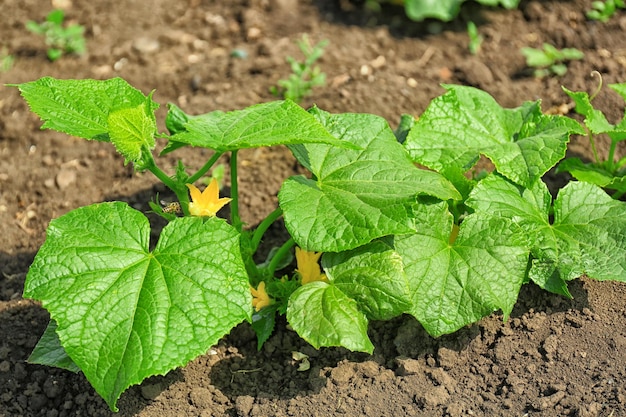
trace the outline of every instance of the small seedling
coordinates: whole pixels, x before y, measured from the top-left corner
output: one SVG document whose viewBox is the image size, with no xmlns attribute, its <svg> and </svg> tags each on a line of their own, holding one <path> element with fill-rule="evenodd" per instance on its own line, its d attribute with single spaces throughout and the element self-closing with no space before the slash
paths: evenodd
<svg viewBox="0 0 626 417">
<path fill-rule="evenodd" d="M 9 53 L 7 48 L 3 46 L 0 50 L 0 72 L 6 72 L 10 70 L 13 66 L 15 60 L 14 56 Z"/>
<path fill-rule="evenodd" d="M 475 23 L 470 20 L 467 24 L 467 31 L 469 38 L 469 50 L 472 55 L 477 55 L 480 50 L 483 39 L 482 35 L 478 32 L 477 27 Z"/>
<path fill-rule="evenodd" d="M 622 9 L 626 7 L 624 0 L 607 0 L 603 1 L 592 1 L 592 10 L 587 11 L 586 15 L 589 19 L 604 22 L 606 22 L 614 15 L 618 8 L 622 8 Z"/>
<path fill-rule="evenodd" d="M 548 43 L 544 43 L 542 49 L 539 49 L 527 47 L 521 48 L 521 52 L 526 58 L 526 62 L 529 67 L 535 68 L 534 75 L 539 78 L 553 74 L 559 76 L 563 76 L 567 71 L 567 67 L 565 63 L 572 60 L 579 60 L 584 58 L 584 53 L 578 49 L 570 48 L 558 49 Z"/>
<path fill-rule="evenodd" d="M 270 90 L 274 95 L 293 100 L 297 103 L 301 103 L 303 99 L 312 93 L 312 88 L 316 86 L 321 86 L 325 84 L 326 75 L 314 63 L 323 55 L 324 49 L 328 44 L 328 40 L 323 40 L 311 47 L 308 37 L 305 33 L 297 43 L 305 58 L 304 62 L 299 62 L 292 57 L 287 57 L 287 60 L 291 67 L 292 72 L 288 79 L 282 79 L 278 81 L 278 87 L 272 87 Z"/>
<path fill-rule="evenodd" d="M 26 28 L 30 31 L 37 34 L 45 36 L 45 41 L 48 46 L 47 55 L 50 60 L 54 61 L 58 59 L 65 53 L 69 54 L 73 53 L 79 55 L 84 53 L 86 49 L 84 34 L 85 29 L 82 25 L 73 24 L 66 27 L 63 26 L 65 16 L 63 10 L 57 9 L 49 13 L 45 22 L 41 23 L 30 21 L 26 22 Z"/>
</svg>

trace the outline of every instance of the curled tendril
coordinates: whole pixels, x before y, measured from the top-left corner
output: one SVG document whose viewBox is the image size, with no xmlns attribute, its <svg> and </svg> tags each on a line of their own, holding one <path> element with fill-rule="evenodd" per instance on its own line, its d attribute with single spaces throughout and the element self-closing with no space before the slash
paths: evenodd
<svg viewBox="0 0 626 417">
<path fill-rule="evenodd" d="M 596 89 L 592 95 L 590 97 L 590 101 L 594 101 L 593 100 L 597 95 L 600 91 L 603 85 L 603 80 L 602 75 L 599 71 L 595 70 L 590 73 L 591 78 L 592 77 L 598 77 L 599 80 L 598 85 Z"/>
</svg>

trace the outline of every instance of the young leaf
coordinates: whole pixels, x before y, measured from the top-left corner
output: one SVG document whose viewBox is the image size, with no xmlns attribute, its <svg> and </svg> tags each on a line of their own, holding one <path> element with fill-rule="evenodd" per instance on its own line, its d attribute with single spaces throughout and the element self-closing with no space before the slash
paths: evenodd
<svg viewBox="0 0 626 417">
<path fill-rule="evenodd" d="M 349 150 L 321 144 L 310 144 L 291 147 L 296 158 L 312 172 L 316 179 L 308 179 L 301 176 L 291 177 L 284 182 L 278 196 L 280 205 L 283 210 L 286 227 L 299 246 L 310 251 L 333 252 L 352 249 L 367 243 L 379 237 L 412 232 L 412 211 L 418 195 L 423 194 L 431 195 L 441 199 L 460 199 L 458 191 L 441 174 L 416 168 L 384 119 L 377 116 L 365 114 L 349 114 L 331 115 L 321 112 L 319 118 L 332 134 L 361 148 L 360 150 Z"/>
<path fill-rule="evenodd" d="M 365 313 L 370 320 L 388 320 L 401 314 L 410 308 L 409 287 L 403 266 L 401 257 L 391 247 L 380 241 L 376 241 L 347 252 L 325 254 L 322 260 L 323 267 L 331 283 L 349 297 L 357 301 L 358 308 Z"/>
<path fill-rule="evenodd" d="M 214 112 L 189 118 L 184 125 L 184 131 L 179 131 L 170 138 L 175 142 L 213 149 L 220 152 L 248 148 L 286 144 L 309 143 L 325 143 L 345 148 L 351 146 L 331 136 L 317 121 L 314 117 L 292 101 L 287 100 L 260 104 L 243 109 L 226 113 L 220 112 Z"/>
<path fill-rule="evenodd" d="M 316 281 L 302 286 L 291 295 L 287 311 L 287 320 L 294 330 L 306 341 L 316 348 L 334 346 L 342 346 L 353 351 L 372 353 L 374 348 L 367 334 L 368 321 L 364 314 L 358 309 L 355 301 L 344 294 L 337 288 L 324 282 Z"/>
<path fill-rule="evenodd" d="M 512 222 L 475 214 L 465 217 L 455 240 L 451 235 L 453 220 L 445 202 L 433 205 L 422 205 L 420 216 L 422 223 L 414 234 L 395 237 L 395 248 L 402 257 L 409 282 L 413 305 L 409 312 L 416 317 L 428 332 L 434 336 L 451 333 L 468 324 L 475 322 L 496 310 L 501 309 L 506 320 L 512 310 L 524 279 L 528 262 L 528 250 L 525 239 Z"/>
<path fill-rule="evenodd" d="M 90 140 L 109 141 L 109 115 L 117 110 L 132 109 L 142 105 L 146 106 L 145 111 L 154 121 L 154 112 L 159 105 L 119 77 L 103 81 L 87 79 L 83 80 L 61 80 L 48 77 L 44 77 L 36 81 L 15 85 L 34 112 L 44 121 L 42 129 L 47 128 Z"/>
<path fill-rule="evenodd" d="M 597 185 L 603 188 L 616 190 L 622 192 L 626 192 L 626 176 L 615 176 L 601 166 L 597 166 L 596 164 L 588 164 L 584 163 L 578 158 L 567 158 L 558 165 L 557 172 L 568 172 L 575 178 L 580 181 L 582 181 Z"/>
<path fill-rule="evenodd" d="M 254 312 L 252 318 L 251 325 L 257 336 L 257 349 L 260 350 L 265 342 L 272 335 L 275 325 L 275 320 L 277 312 L 277 305 L 271 305 L 262 309 L 258 312 Z"/>
<path fill-rule="evenodd" d="M 593 134 L 597 134 L 609 132 L 613 130 L 615 126 L 609 123 L 603 113 L 599 110 L 594 109 L 589 96 L 587 92 L 577 92 L 571 91 L 564 87 L 562 87 L 563 91 L 575 102 L 575 111 L 579 114 L 585 117 L 585 124 Z"/>
<path fill-rule="evenodd" d="M 615 84 L 609 84 L 609 87 L 619 94 L 625 101 L 626 99 L 626 83 L 617 83 Z"/>
<path fill-rule="evenodd" d="M 539 182 L 530 190 L 520 191 L 515 185 L 496 175 L 491 175 L 479 183 L 466 203 L 478 212 L 513 220 L 525 230 L 529 238 L 534 259 L 529 275 L 532 280 L 544 289 L 569 296 L 564 282 L 586 275 L 599 280 L 610 280 L 626 281 L 626 204 L 612 199 L 606 193 L 596 186 L 581 182 L 572 182 L 561 190 L 554 204 L 554 224 L 549 223 L 550 195 L 545 184 Z"/>
<path fill-rule="evenodd" d="M 78 373 L 80 369 L 67 354 L 61 345 L 57 334 L 56 333 L 57 323 L 51 319 L 42 336 L 35 347 L 28 360 L 29 363 L 56 367 Z"/>
<path fill-rule="evenodd" d="M 155 141 L 154 137 L 157 132 L 156 122 L 146 113 L 145 104 L 142 104 L 137 107 L 117 110 L 110 113 L 107 121 L 108 123 L 110 140 L 114 145 L 119 153 L 124 156 L 126 161 L 131 161 L 136 162 L 141 159 L 143 151 L 149 152 L 155 145 Z"/>
<path fill-rule="evenodd" d="M 239 234 L 223 220 L 215 217 L 207 219 L 188 217 L 175 219 L 164 228 L 154 251 L 149 251 L 150 228 L 147 218 L 123 202 L 97 204 L 77 209 L 51 222 L 47 232 L 47 239 L 35 258 L 26 279 L 24 296 L 39 300 L 58 324 L 56 332 L 63 348 L 113 410 L 120 395 L 125 389 L 152 375 L 163 374 L 203 353 L 242 320 L 250 319 L 252 310 L 248 280 L 239 250 Z"/>
<path fill-rule="evenodd" d="M 622 119 L 615 127 L 614 132 L 607 132 L 612 141 L 621 141 L 626 139 L 626 112 Z M 626 101 L 626 83 L 619 83 L 617 84 L 609 84 L 609 87 L 619 94 Z"/>
<path fill-rule="evenodd" d="M 414 161 L 440 172 L 444 172 L 452 167 L 466 171 L 474 164 L 480 154 L 487 156 L 501 173 L 516 183 L 529 187 L 559 161 L 564 157 L 567 143 L 571 133 L 585 134 L 583 128 L 574 120 L 566 117 L 542 115 L 539 102 L 528 102 L 516 109 L 504 109 L 486 92 L 471 87 L 444 85 L 448 92 L 444 95 L 434 99 L 408 135 L 405 145 Z"/>
</svg>

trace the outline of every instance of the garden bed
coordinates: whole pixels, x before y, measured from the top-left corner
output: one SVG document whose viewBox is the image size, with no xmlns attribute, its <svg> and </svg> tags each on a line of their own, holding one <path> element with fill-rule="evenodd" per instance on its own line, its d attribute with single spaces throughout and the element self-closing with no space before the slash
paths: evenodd
<svg viewBox="0 0 626 417">
<path fill-rule="evenodd" d="M 0 84 L 29 82 L 44 76 L 103 79 L 119 76 L 147 94 L 153 89 L 163 117 L 166 103 L 173 102 L 190 114 L 236 109 L 275 99 L 268 89 L 290 73 L 285 56 L 301 57 L 294 41 L 307 32 L 315 42 L 327 38 L 330 43 L 319 63 L 328 81 L 303 103 L 336 113 L 351 112 L 380 114 L 395 128 L 402 113 L 420 115 L 432 99 L 444 93 L 441 83 L 472 85 L 488 92 L 504 107 L 517 107 L 525 101 L 542 99 L 544 111 L 570 102 L 559 86 L 578 91 L 594 91 L 598 82 L 588 74 L 599 70 L 606 83 L 626 82 L 626 15 L 618 14 L 606 24 L 585 19 L 591 1 L 524 1 L 516 11 L 464 6 L 459 19 L 451 24 L 410 22 L 402 17 L 401 9 L 384 9 L 382 14 L 367 13 L 358 3 L 326 1 L 262 0 L 223 2 L 194 0 L 179 4 L 157 0 L 117 2 L 114 9 L 108 2 L 76 0 L 65 10 L 68 20 L 87 26 L 87 55 L 48 62 L 42 39 L 24 29 L 26 20 L 42 21 L 51 8 L 49 1 L 26 1 L 3 7 L 5 21 L 0 38 L 17 60 L 11 70 L 0 74 Z M 432 339 L 411 316 L 370 324 L 373 356 L 337 348 L 313 349 L 282 322 L 260 352 L 256 350 L 256 337 L 248 324 L 242 324 L 205 355 L 163 377 L 153 377 L 121 395 L 119 416 L 248 416 L 372 415 L 617 416 L 626 414 L 626 365 L 620 353 L 626 348 L 626 287 L 620 283 L 592 281 L 584 278 L 570 283 L 573 301 L 544 291 L 526 284 L 507 323 L 497 313 L 451 335 Z M 45 237 L 48 221 L 78 207 L 101 201 L 122 200 L 143 211 L 157 192 L 165 200 L 174 198 L 149 174 L 135 174 L 109 144 L 76 139 L 50 131 L 39 131 L 41 123 L 15 89 L 2 86 L 0 92 L 0 222 L 4 236 L 0 249 L 0 334 L 7 335 L 0 343 L 0 416 L 104 416 L 113 414 L 81 375 L 25 363 L 48 322 L 48 313 L 36 303 L 21 298 L 26 271 Z M 300 170 L 287 148 L 242 150 L 240 157 L 241 218 L 253 226 L 274 209 L 281 180 Z M 583 50 L 584 60 L 571 62 L 565 77 L 535 79 L 519 49 L 544 43 Z M 624 100 L 605 88 L 593 103 L 615 122 L 623 116 Z M 474 20 L 485 39 L 477 56 L 470 55 L 465 23 Z M 182 157 L 188 166 L 200 166 L 208 155 L 199 149 L 186 149 Z M 590 157 L 584 139 L 574 138 L 569 150 L 578 156 Z M 292 357 L 294 350 L 308 355 L 311 368 L 301 372 Z M 266 246 L 285 237 L 277 226 L 266 240 Z M 553 190 L 569 179 L 549 174 Z M 174 158 L 166 168 L 173 172 Z"/>
</svg>

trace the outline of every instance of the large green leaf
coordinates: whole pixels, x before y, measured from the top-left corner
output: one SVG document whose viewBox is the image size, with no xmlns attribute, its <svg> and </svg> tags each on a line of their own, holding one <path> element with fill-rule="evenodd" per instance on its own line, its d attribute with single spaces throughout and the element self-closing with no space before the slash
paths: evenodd
<svg viewBox="0 0 626 417">
<path fill-rule="evenodd" d="M 177 218 L 165 227 L 154 250 L 149 252 L 150 226 L 144 216 L 124 203 L 117 202 L 92 205 L 75 210 L 51 222 L 47 232 L 47 239 L 35 258 L 27 276 L 24 295 L 41 301 L 58 325 L 56 332 L 65 351 L 111 408 L 116 410 L 116 401 L 124 390 L 151 375 L 162 374 L 182 365 L 206 351 L 238 323 L 251 317 L 252 309 L 248 281 L 239 250 L 239 234 L 220 218 Z"/>
<path fill-rule="evenodd" d="M 290 297 L 287 312 L 287 320 L 294 330 L 305 340 L 316 348 L 334 346 L 342 346 L 351 350 L 372 353 L 374 348 L 367 334 L 368 321 L 364 314 L 358 309 L 355 301 L 344 294 L 336 287 L 321 281 L 317 281 L 301 286 Z"/>
<path fill-rule="evenodd" d="M 312 143 L 326 143 L 345 148 L 352 146 L 335 138 L 326 131 L 313 116 L 292 101 L 288 100 L 258 104 L 247 108 L 226 113 L 219 111 L 196 116 L 181 117 L 180 111 L 176 111 L 176 120 L 172 119 L 170 124 L 176 133 L 170 138 L 173 142 L 208 148 L 223 152 L 240 149 L 285 144 Z"/>
<path fill-rule="evenodd" d="M 401 257 L 388 245 L 380 241 L 376 241 L 350 251 L 335 253 L 326 253 L 322 259 L 322 265 L 331 283 L 342 291 L 347 296 L 357 301 L 358 308 L 365 313 L 370 320 L 387 320 L 399 315 L 406 311 L 410 308 L 409 285 L 405 274 Z"/>
<path fill-rule="evenodd" d="M 416 168 L 384 119 L 377 116 L 365 114 L 346 114 L 332 115 L 318 111 L 318 116 L 329 131 L 340 139 L 358 146 L 359 150 L 343 149 L 321 144 L 310 144 L 291 147 L 297 159 L 313 173 L 315 179 L 308 179 L 302 176 L 292 177 L 285 181 L 279 193 L 279 203 L 284 212 L 286 227 L 300 247 L 312 251 L 335 252 L 352 249 L 385 235 L 407 233 L 412 230 L 413 209 L 418 195 L 427 194 L 442 199 L 460 199 L 458 191 L 441 174 Z"/>
<path fill-rule="evenodd" d="M 125 109 L 134 109 L 143 105 L 146 117 L 151 119 L 156 130 L 154 111 L 158 108 L 158 104 L 120 78 L 115 78 L 107 80 L 61 80 L 50 77 L 44 77 L 38 80 L 21 84 L 15 85 L 29 105 L 32 111 L 38 115 L 44 122 L 42 129 L 46 128 L 55 130 L 86 139 L 109 141 L 109 115 L 114 112 Z"/>
<path fill-rule="evenodd" d="M 402 257 L 409 282 L 413 305 L 410 311 L 431 335 L 436 336 L 453 332 L 466 325 L 474 322 L 500 308 L 506 320 L 512 310 L 525 276 L 528 259 L 528 249 L 523 235 L 512 222 L 493 217 L 473 214 L 464 219 L 457 238 L 452 240 L 453 220 L 444 202 L 434 205 L 422 205 L 418 216 L 422 221 L 417 231 L 413 234 L 395 237 L 395 248 Z"/>
<path fill-rule="evenodd" d="M 585 275 L 595 279 L 626 281 L 626 204 L 612 199 L 597 186 L 581 182 L 570 183 L 560 191 L 554 205 L 554 221 L 551 225 L 549 219 L 551 197 L 545 185 L 540 180 L 531 190 L 522 190 L 502 177 L 491 175 L 477 185 L 467 202 L 469 206 L 480 212 L 503 218 L 511 219 L 522 227 L 528 235 L 534 259 L 529 275 L 532 280 L 545 289 L 569 296 L 565 282 Z"/>
<path fill-rule="evenodd" d="M 477 160 L 480 154 L 487 156 L 501 173 L 516 183 L 529 187 L 560 160 L 564 157 L 570 133 L 584 133 L 582 127 L 574 120 L 566 117 L 542 115 L 539 102 L 528 102 L 516 109 L 504 109 L 486 92 L 470 87 L 446 85 L 447 93 L 433 100 L 408 135 L 405 145 L 414 161 L 441 172 L 457 169 L 468 170 Z"/>
</svg>

